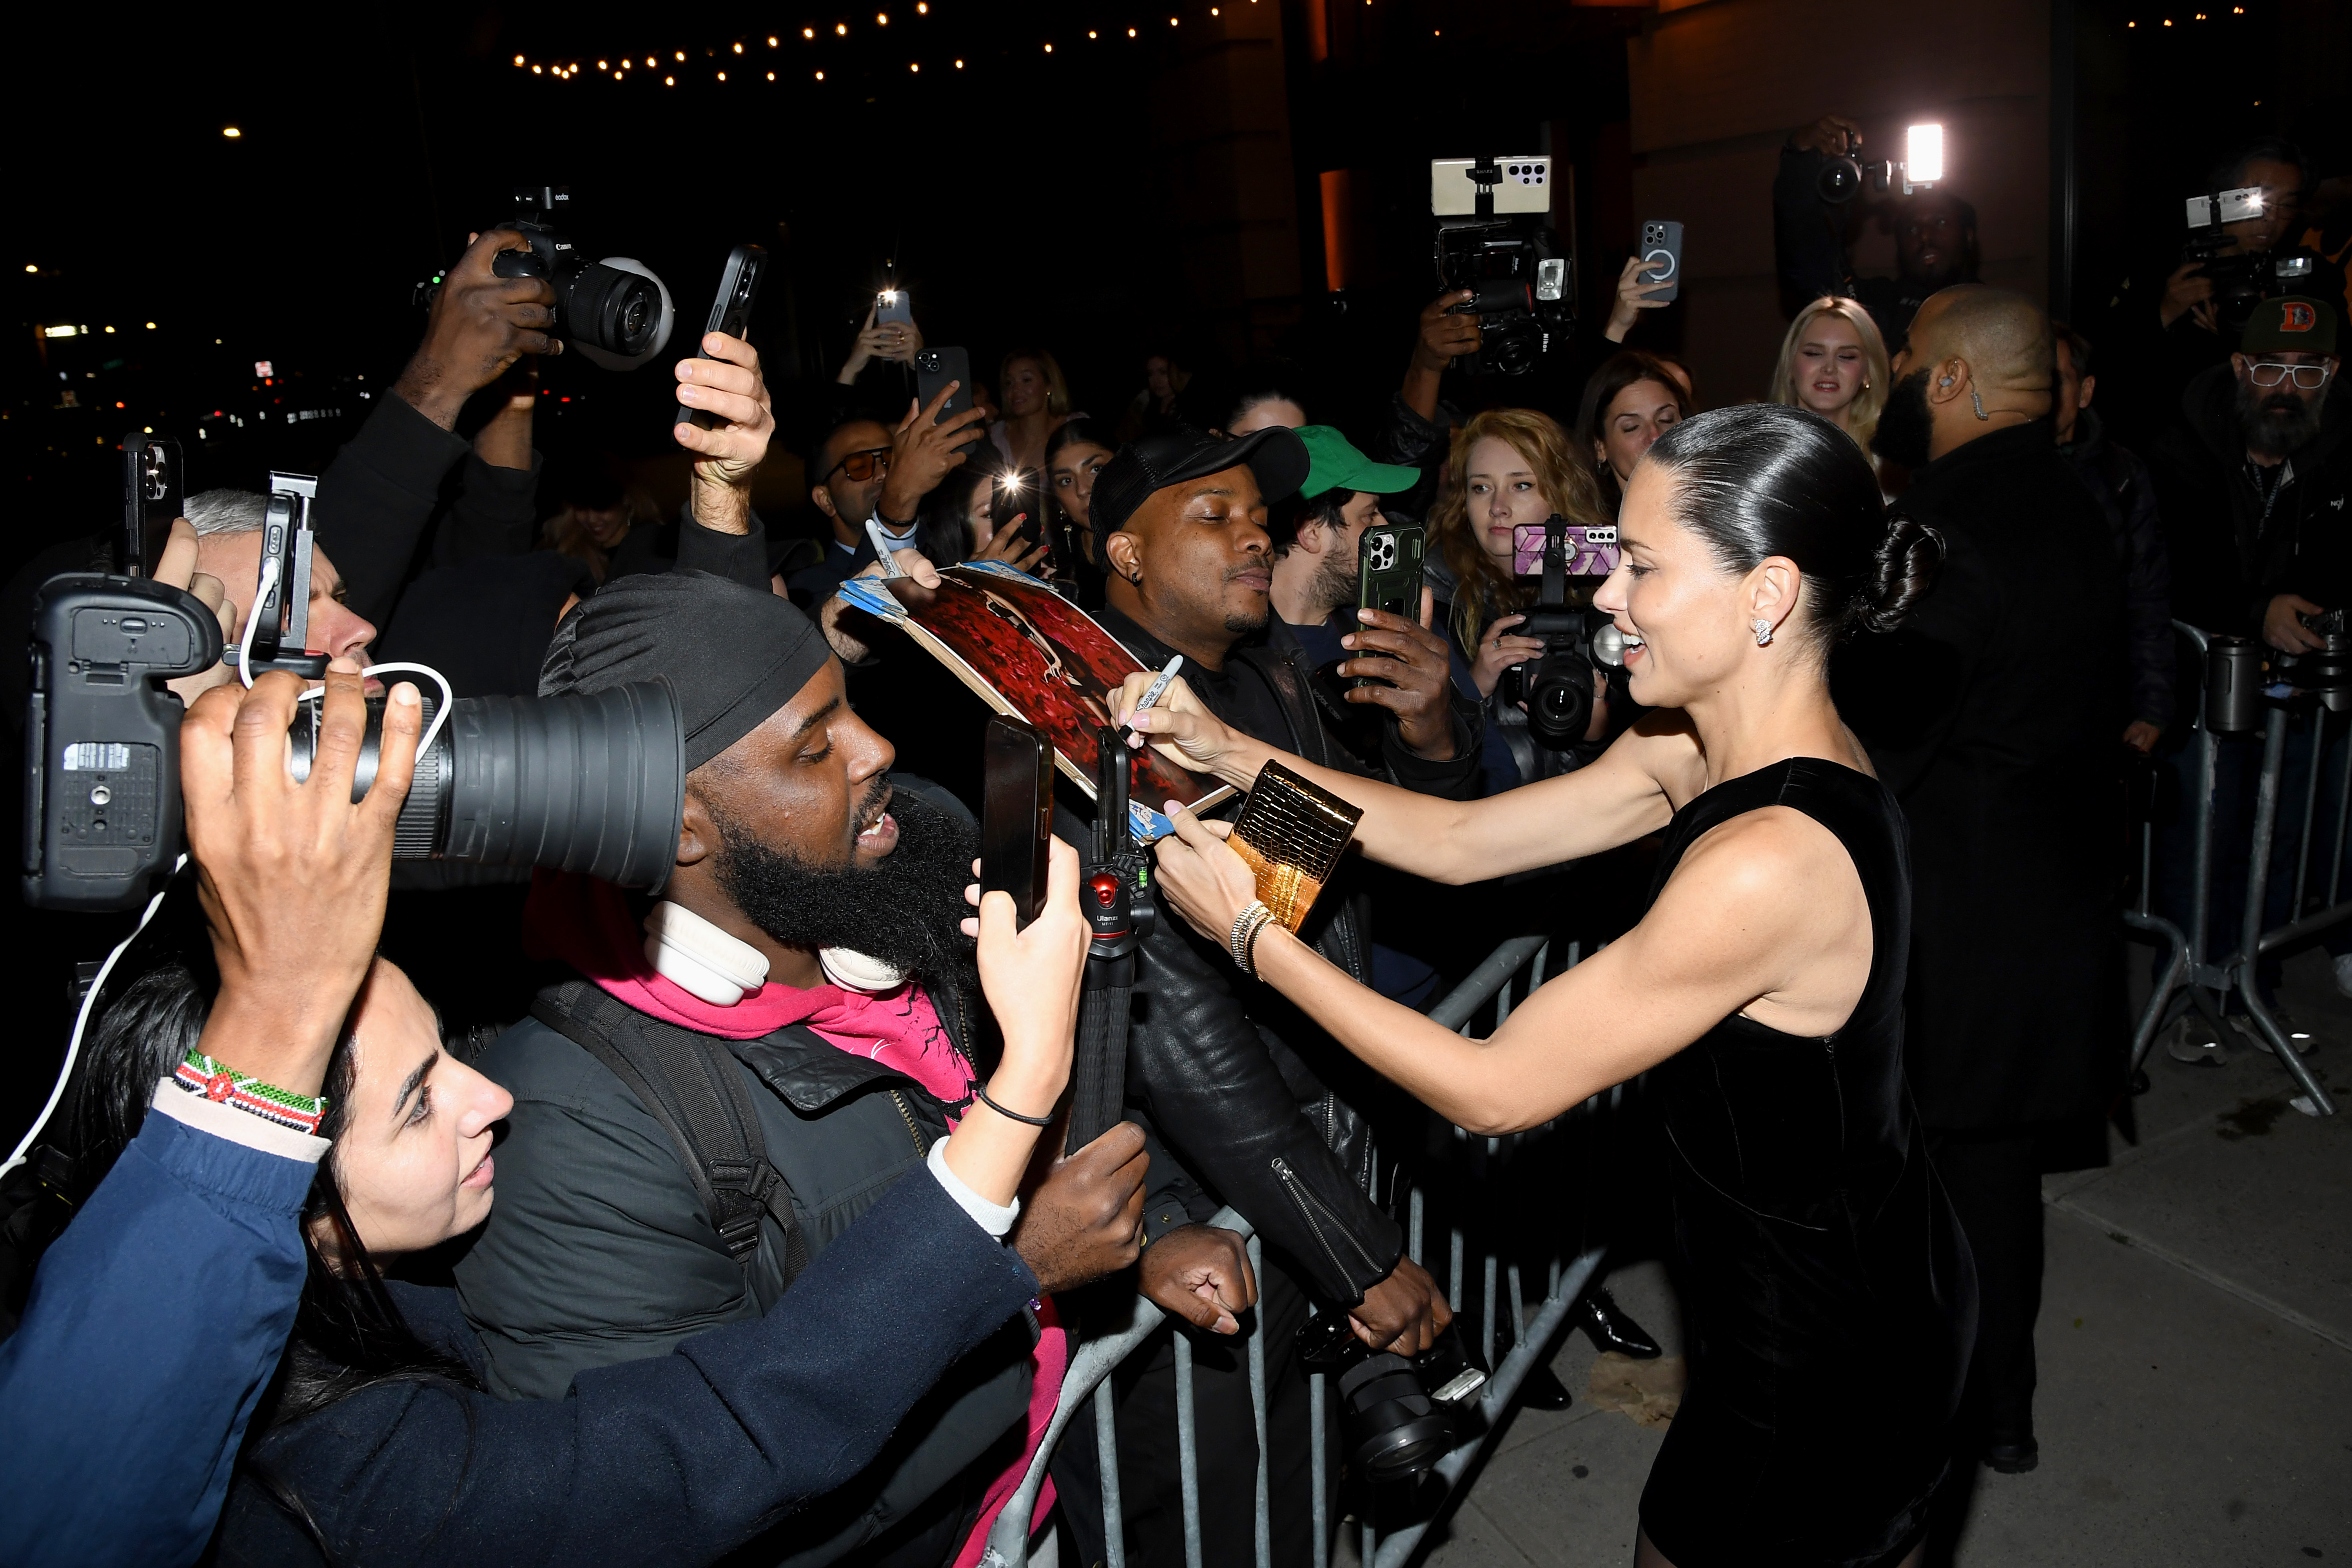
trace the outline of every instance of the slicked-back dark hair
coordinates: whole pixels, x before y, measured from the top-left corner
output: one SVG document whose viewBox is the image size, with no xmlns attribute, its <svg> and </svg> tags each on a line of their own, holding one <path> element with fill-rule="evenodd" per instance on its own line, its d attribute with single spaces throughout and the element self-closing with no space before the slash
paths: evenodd
<svg viewBox="0 0 2352 1568">
<path fill-rule="evenodd" d="M 1927 591 L 1942 558 L 1943 542 L 1935 531 L 1906 516 L 1888 517 L 1872 466 L 1841 429 L 1811 412 L 1773 404 L 1751 404 L 1695 416 L 1665 431 L 1645 455 L 1643 467 L 1663 470 L 1674 479 L 1670 506 L 1676 522 L 1703 538 L 1727 571 L 1744 574 L 1772 556 L 1789 558 L 1802 574 L 1805 628 L 1825 650 L 1858 631 L 1890 632 Z"/>
</svg>

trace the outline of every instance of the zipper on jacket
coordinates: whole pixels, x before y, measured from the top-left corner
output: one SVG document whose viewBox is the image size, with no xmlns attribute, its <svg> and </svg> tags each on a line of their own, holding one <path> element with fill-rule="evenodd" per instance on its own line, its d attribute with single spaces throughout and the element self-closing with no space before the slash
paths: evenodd
<svg viewBox="0 0 2352 1568">
<path fill-rule="evenodd" d="M 1348 1268 L 1338 1255 L 1325 1228 L 1325 1223 L 1343 1236 L 1362 1259 L 1367 1268 L 1378 1268 L 1377 1262 L 1353 1236 L 1348 1232 L 1336 1215 L 1309 1190 L 1284 1157 L 1276 1155 L 1271 1161 L 1272 1169 L 1297 1205 L 1309 1228 L 1314 1231 L 1334 1266 L 1345 1277 Z"/>
<path fill-rule="evenodd" d="M 919 1126 L 900 1091 L 894 1088 L 887 1090 L 906 1123 L 919 1157 L 928 1157 L 928 1147 L 923 1139 Z"/>
</svg>

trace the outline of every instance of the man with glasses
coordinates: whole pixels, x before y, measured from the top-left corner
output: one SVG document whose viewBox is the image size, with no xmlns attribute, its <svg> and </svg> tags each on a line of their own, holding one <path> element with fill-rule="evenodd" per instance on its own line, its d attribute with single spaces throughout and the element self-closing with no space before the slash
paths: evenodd
<svg viewBox="0 0 2352 1568">
<path fill-rule="evenodd" d="M 836 425 L 820 440 L 808 463 L 811 501 L 831 521 L 834 541 L 822 561 L 793 574 L 785 586 L 796 604 L 812 609 L 876 559 L 866 522 L 876 520 L 894 550 L 912 548 L 919 504 L 951 470 L 963 465 L 968 456 L 958 445 L 971 440 L 983 416 L 971 409 L 938 423 L 940 409 L 953 390 L 950 385 L 919 408 L 910 401 L 906 416 L 893 428 L 867 416 L 852 417 Z"/>
<path fill-rule="evenodd" d="M 2352 516 L 2347 516 L 2347 492 L 2352 492 L 2352 405 L 2329 397 L 2339 364 L 2337 312 L 2324 300 L 2291 295 L 2261 302 L 2249 320 L 2237 352 L 2193 379 L 2184 392 L 2175 430 L 2153 457 L 2160 510 L 2173 534 L 2177 614 L 2211 631 L 2256 635 L 2279 653 L 2301 653 L 2323 646 L 2308 620 L 2352 603 Z"/>
</svg>

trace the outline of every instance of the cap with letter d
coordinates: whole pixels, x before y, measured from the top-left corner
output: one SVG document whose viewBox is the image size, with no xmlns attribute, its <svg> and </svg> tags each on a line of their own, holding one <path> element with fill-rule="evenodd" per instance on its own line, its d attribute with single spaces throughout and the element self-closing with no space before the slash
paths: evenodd
<svg viewBox="0 0 2352 1568">
<path fill-rule="evenodd" d="M 2298 296 L 2285 296 L 2259 301 L 2250 315 L 2241 339 L 2240 349 L 2243 353 L 2288 353 L 2332 355 L 2337 352 L 2337 321 L 2336 310 L 2326 301 Z"/>
</svg>

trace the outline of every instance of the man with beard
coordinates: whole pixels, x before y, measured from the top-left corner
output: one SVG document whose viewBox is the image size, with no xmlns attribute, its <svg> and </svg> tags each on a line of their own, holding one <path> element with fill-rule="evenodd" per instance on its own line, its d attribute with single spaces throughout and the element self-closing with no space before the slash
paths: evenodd
<svg viewBox="0 0 2352 1568">
<path fill-rule="evenodd" d="M 2346 498 L 2352 486 L 2352 405 L 2328 396 L 2339 366 L 2336 314 L 2326 302 L 2302 296 L 2262 301 L 2247 323 L 2239 352 L 2198 375 L 2184 391 L 2169 437 L 2150 454 L 2162 512 L 2171 531 L 2170 549 L 2184 565 L 2176 592 L 2177 614 L 2210 631 L 2257 637 L 2279 653 L 2300 653 L 2321 647 L 2320 638 L 2301 618 L 2352 605 L 2352 521 Z"/>
<path fill-rule="evenodd" d="M 1963 1476 L 1977 1459 L 2011 1473 L 2034 1466 L 2032 1343 L 2042 1264 L 2041 1174 L 2105 1163 L 2105 1112 L 2121 1086 L 2125 1047 L 2114 859 L 2121 837 L 2115 761 L 2126 714 L 2126 644 L 2120 572 L 2103 512 L 2055 448 L 2052 421 L 2053 339 L 2047 318 L 2022 296 L 1969 284 L 1934 294 L 1915 318 L 1874 447 L 1915 474 L 1898 508 L 1942 534 L 1947 556 L 1934 584 L 1900 633 L 1850 643 L 1836 669 L 1838 702 L 1911 822 L 1915 938 L 1908 999 L 1906 1074 L 1980 1274 L 1980 1323 L 1964 1411 Z"/>
<path fill-rule="evenodd" d="M 542 668 L 542 696 L 667 679 L 685 720 L 685 800 L 674 870 L 650 907 L 592 879 L 542 874 L 526 916 L 527 943 L 574 971 L 491 1046 L 478 1065 L 514 1094 L 494 1216 L 455 1268 L 462 1305 L 484 1342 L 488 1387 L 505 1397 L 560 1397 L 579 1371 L 662 1353 L 694 1332 L 764 1311 L 805 1265 L 897 1181 L 917 1171 L 973 1100 L 991 1054 L 968 942 L 959 935 L 975 837 L 955 819 L 890 790 L 891 748 L 847 708 L 841 668 L 813 623 L 779 596 L 691 571 L 618 580 L 566 616 Z M 758 1562 L 947 1564 L 986 1521 L 982 1500 L 1024 1453 L 1034 1393 L 1049 1413 L 1066 1357 L 1053 1307 L 1041 1300 L 1034 1324 L 1020 1321 L 952 1369 L 864 1475 L 749 1547 Z M 1133 1262 L 1145 1162 L 1138 1130 L 1122 1125 L 1060 1163 L 1030 1195 L 1010 1238 L 1050 1294 Z M 1196 1321 L 1213 1305 L 1189 1293 L 1175 1304 Z M 1237 1309 L 1247 1292 L 1227 1279 L 1220 1293 Z"/>
<path fill-rule="evenodd" d="M 1832 159 L 1847 155 L 1849 142 L 1859 151 L 1863 135 L 1857 121 L 1831 113 L 1792 132 L 1782 150 L 1773 190 L 1774 237 L 1784 309 L 1791 314 L 1808 301 L 1828 295 L 1857 299 L 1867 308 L 1889 348 L 1899 347 L 1924 301 L 1941 288 L 1977 280 L 1979 251 L 1976 212 L 1970 204 L 1943 189 L 1930 188 L 1874 204 L 1866 192 L 1843 204 L 1826 202 L 1819 194 L 1819 179 Z M 1849 215 L 1856 216 L 1874 205 L 1883 207 L 1895 240 L 1897 272 L 1893 279 L 1857 277 L 1853 272 L 1845 236 Z"/>
<path fill-rule="evenodd" d="M 2302 654 L 2323 646 L 2310 621 L 2352 605 L 2352 404 L 2330 395 L 2340 365 L 2337 314 L 2324 300 L 2289 296 L 2259 303 L 2248 320 L 2238 352 L 2191 379 L 2181 398 L 2176 424 L 2149 458 L 2173 558 L 2184 565 L 2175 575 L 2175 614 L 2212 632 L 2254 637 L 2280 654 Z M 2249 821 L 2256 773 L 2245 748 L 2224 747 L 2216 784 L 2216 818 L 2235 825 Z M 2231 930 L 2244 898 L 2242 851 L 2218 856 L 2213 898 L 2221 930 Z M 2306 785 L 2311 743 L 2307 726 L 2291 726 L 2283 789 L 2290 801 Z M 2338 929 L 2326 936 L 2338 990 L 2352 996 L 2352 935 Z M 2293 881 L 2274 877 L 2268 925 L 2284 922 Z M 2289 812 L 2280 823 L 2281 855 L 2294 854 L 2297 819 Z M 2267 987 L 2276 971 L 2272 960 L 2260 980 Z"/>
</svg>

